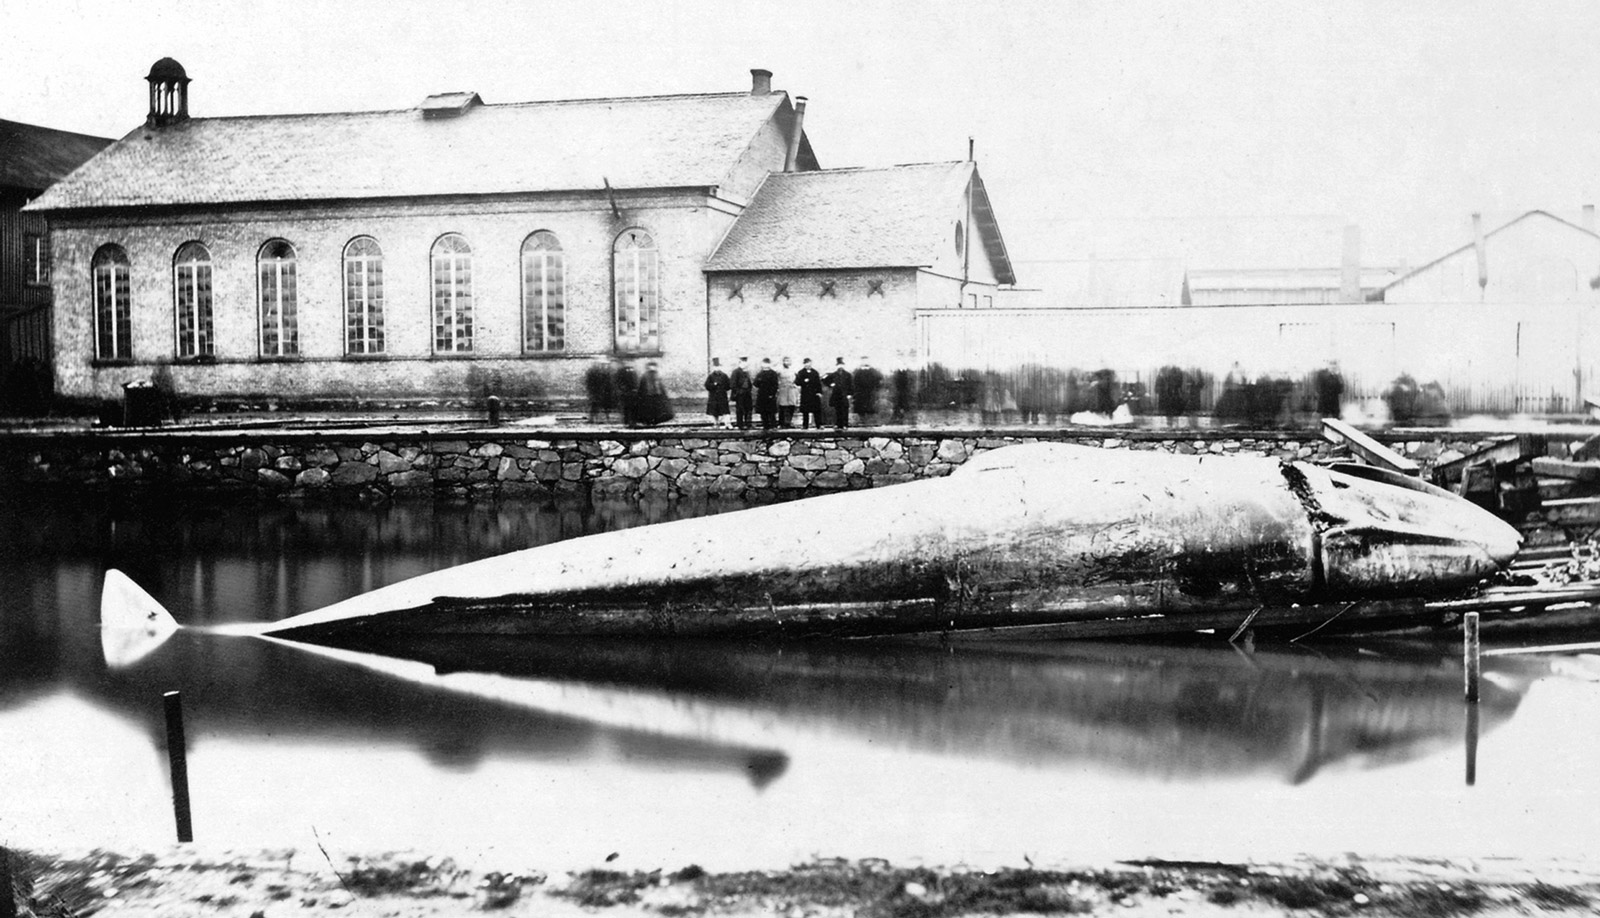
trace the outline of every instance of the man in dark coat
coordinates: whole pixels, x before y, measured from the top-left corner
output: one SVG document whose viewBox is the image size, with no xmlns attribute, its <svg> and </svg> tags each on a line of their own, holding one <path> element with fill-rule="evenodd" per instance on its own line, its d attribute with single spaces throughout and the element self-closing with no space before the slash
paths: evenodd
<svg viewBox="0 0 1600 918">
<path fill-rule="evenodd" d="M 616 399 L 622 422 L 625 426 L 632 427 L 637 426 L 637 401 L 639 381 L 637 374 L 631 365 L 618 360 L 614 376 Z"/>
<path fill-rule="evenodd" d="M 704 387 L 708 394 L 706 412 L 712 418 L 713 426 L 719 428 L 728 426 L 730 380 L 728 376 L 720 367 L 720 360 L 712 357 L 712 368 L 705 380 Z"/>
<path fill-rule="evenodd" d="M 819 373 L 813 366 L 811 358 L 804 358 L 802 368 L 795 374 L 795 383 L 799 390 L 799 406 L 802 422 L 802 428 L 808 428 L 812 426 L 821 426 L 820 412 L 821 408 L 822 379 Z"/>
<path fill-rule="evenodd" d="M 654 426 L 670 420 L 675 416 L 670 403 L 670 397 L 658 373 L 658 365 L 654 361 L 647 363 L 645 372 L 638 384 L 638 399 L 635 409 L 636 423 L 646 426 Z"/>
<path fill-rule="evenodd" d="M 760 369 L 754 377 L 755 403 L 756 410 L 761 419 L 762 430 L 771 430 L 777 426 L 777 398 L 780 381 L 778 374 L 772 367 L 770 358 L 764 358 Z"/>
<path fill-rule="evenodd" d="M 609 418 L 616 405 L 615 381 L 612 367 L 603 358 L 595 361 L 585 371 L 584 382 L 589 404 L 589 421 L 594 422 Z"/>
<path fill-rule="evenodd" d="M 753 379 L 748 369 L 748 357 L 741 357 L 739 365 L 730 373 L 730 382 L 735 412 L 735 426 L 741 429 L 749 429 L 751 425 Z"/>
<path fill-rule="evenodd" d="M 848 427 L 848 419 L 852 390 L 852 376 L 849 370 L 845 367 L 843 357 L 836 358 L 836 366 L 833 372 L 828 375 L 827 382 L 832 388 L 829 403 L 834 415 L 834 427 L 839 430 Z"/>
<path fill-rule="evenodd" d="M 870 365 L 867 358 L 863 355 L 860 365 L 854 372 L 852 382 L 852 392 L 855 403 L 855 409 L 862 426 L 872 426 L 877 409 L 878 393 L 882 384 L 882 374 Z"/>
</svg>

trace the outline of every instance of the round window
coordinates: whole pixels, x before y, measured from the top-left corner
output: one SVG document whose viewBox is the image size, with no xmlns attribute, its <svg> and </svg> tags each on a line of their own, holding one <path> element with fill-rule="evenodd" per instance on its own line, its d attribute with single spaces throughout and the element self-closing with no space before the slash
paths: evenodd
<svg viewBox="0 0 1600 918">
<path fill-rule="evenodd" d="M 964 233 L 964 227 L 961 221 L 956 221 L 954 229 L 954 239 L 955 251 L 958 258 L 964 255 L 965 238 Z"/>
</svg>

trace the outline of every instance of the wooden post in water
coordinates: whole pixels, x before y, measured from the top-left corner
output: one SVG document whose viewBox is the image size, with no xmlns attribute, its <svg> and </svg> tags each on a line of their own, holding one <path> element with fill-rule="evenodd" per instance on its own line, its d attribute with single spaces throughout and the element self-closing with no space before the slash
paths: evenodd
<svg viewBox="0 0 1600 918">
<path fill-rule="evenodd" d="M 183 723 L 181 697 L 179 691 L 169 691 L 163 695 L 166 726 L 167 742 L 178 842 L 187 843 L 193 841 L 187 771 L 185 734 Z"/>
<path fill-rule="evenodd" d="M 1465 613 L 1463 622 L 1464 634 L 1464 679 L 1465 701 L 1471 705 L 1479 702 L 1479 687 L 1481 672 L 1479 624 L 1479 613 L 1474 611 Z"/>
<path fill-rule="evenodd" d="M 1480 707 L 1475 704 L 1470 704 L 1465 707 L 1467 712 L 1466 725 L 1465 750 L 1466 754 L 1466 767 L 1465 782 L 1468 787 L 1475 786 L 1477 766 L 1477 752 L 1480 727 Z"/>
</svg>

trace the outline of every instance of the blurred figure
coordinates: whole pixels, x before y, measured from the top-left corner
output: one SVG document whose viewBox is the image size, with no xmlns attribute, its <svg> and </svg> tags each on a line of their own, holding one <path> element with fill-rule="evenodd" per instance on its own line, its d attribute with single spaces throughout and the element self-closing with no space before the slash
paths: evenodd
<svg viewBox="0 0 1600 918">
<path fill-rule="evenodd" d="M 588 401 L 590 422 L 609 420 L 616 405 L 616 393 L 614 372 L 609 361 L 604 358 L 595 360 L 584 372 L 584 385 Z"/>
<path fill-rule="evenodd" d="M 912 372 L 904 368 L 894 370 L 892 377 L 892 385 L 893 389 L 891 423 L 907 423 L 911 417 L 913 392 Z"/>
<path fill-rule="evenodd" d="M 1342 400 L 1345 389 L 1345 384 L 1336 362 L 1330 361 L 1328 365 L 1315 371 L 1312 377 L 1312 388 L 1315 401 L 1315 410 L 1319 417 L 1336 418 L 1340 417 Z"/>
<path fill-rule="evenodd" d="M 753 392 L 753 380 L 748 368 L 748 357 L 741 357 L 738 365 L 730 375 L 730 385 L 734 403 L 735 425 L 738 429 L 749 429 L 751 425 Z"/>
<path fill-rule="evenodd" d="M 729 413 L 729 393 L 731 385 L 728 375 L 721 370 L 719 358 L 712 358 L 712 368 L 705 380 L 704 387 L 708 394 L 706 412 L 711 417 L 714 428 L 722 428 L 730 426 Z"/>
<path fill-rule="evenodd" d="M 799 406 L 803 429 L 815 426 L 821 428 L 822 386 L 821 374 L 813 367 L 811 358 L 804 358 L 802 367 L 795 376 L 795 382 L 800 394 Z"/>
<path fill-rule="evenodd" d="M 770 358 L 763 358 L 761 368 L 754 377 L 755 403 L 756 410 L 761 419 L 762 430 L 771 430 L 777 426 L 778 391 L 780 382 L 777 372 L 773 369 Z"/>
<path fill-rule="evenodd" d="M 856 411 L 862 426 L 874 426 L 877 405 L 878 393 L 882 385 L 882 374 L 870 365 L 867 357 L 862 356 L 858 367 L 852 375 L 852 390 Z"/>
<path fill-rule="evenodd" d="M 848 417 L 850 412 L 853 380 L 850 372 L 845 366 L 844 358 L 838 357 L 833 372 L 829 374 L 827 381 L 830 387 L 829 406 L 833 413 L 833 425 L 836 430 L 848 427 Z"/>
<path fill-rule="evenodd" d="M 631 365 L 617 358 L 614 376 L 614 389 L 617 406 L 620 411 L 622 424 L 632 428 L 637 425 L 637 406 L 639 379 L 636 372 Z"/>
<path fill-rule="evenodd" d="M 654 426 L 670 420 L 675 416 L 670 404 L 670 397 L 658 372 L 658 365 L 652 361 L 646 364 L 645 372 L 639 382 L 636 409 L 636 423 L 645 426 Z"/>
<path fill-rule="evenodd" d="M 799 404 L 799 390 L 789 356 L 781 358 L 781 368 L 779 372 L 779 386 L 777 398 L 779 417 L 779 426 L 783 428 L 792 428 L 794 415 Z"/>
</svg>

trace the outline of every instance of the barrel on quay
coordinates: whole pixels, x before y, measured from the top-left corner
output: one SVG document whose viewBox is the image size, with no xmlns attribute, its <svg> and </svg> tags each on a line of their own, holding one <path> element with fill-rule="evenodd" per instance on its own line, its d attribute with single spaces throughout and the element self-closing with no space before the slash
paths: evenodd
<svg viewBox="0 0 1600 918">
<path fill-rule="evenodd" d="M 1490 514 L 1441 489 L 1381 470 L 1358 466 L 1322 466 L 1245 457 L 1180 456 L 1034 443 L 984 453 L 947 478 L 821 497 L 591 536 L 515 552 L 412 578 L 257 629 L 257 634 L 324 643 L 360 642 L 374 633 L 792 637 L 927 633 L 1137 620 L 1145 632 L 1213 627 L 1264 607 L 1281 609 L 1380 599 L 1387 610 L 1422 609 L 1398 600 L 1459 597 L 1508 564 L 1520 545 L 1517 532 Z M 160 605 L 120 575 L 107 577 L 107 622 L 119 605 L 133 610 L 141 628 L 154 631 Z"/>
</svg>

